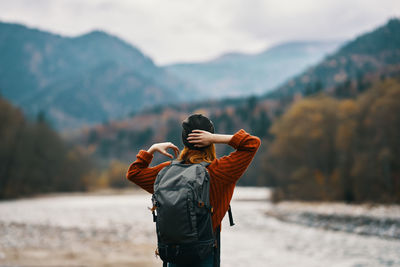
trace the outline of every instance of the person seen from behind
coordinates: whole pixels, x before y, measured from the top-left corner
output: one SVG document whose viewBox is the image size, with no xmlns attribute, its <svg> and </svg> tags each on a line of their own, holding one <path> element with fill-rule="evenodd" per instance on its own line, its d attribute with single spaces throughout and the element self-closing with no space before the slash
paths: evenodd
<svg viewBox="0 0 400 267">
<path fill-rule="evenodd" d="M 200 114 L 193 114 L 183 121 L 182 126 L 182 139 L 184 146 L 183 150 L 180 152 L 177 146 L 170 142 L 158 143 L 153 144 L 148 150 L 140 150 L 135 161 L 130 166 L 127 172 L 126 176 L 128 180 L 136 184 L 153 195 L 156 181 L 158 174 L 163 174 L 162 170 L 171 166 L 176 161 L 166 161 L 153 167 L 149 167 L 155 151 L 172 159 L 175 158 L 167 151 L 171 148 L 177 158 L 177 164 L 181 166 L 205 163 L 206 168 L 209 179 L 209 198 L 212 229 L 215 239 L 215 243 L 212 250 L 200 259 L 196 259 L 196 262 L 174 263 L 164 261 L 164 266 L 175 267 L 194 266 L 203 267 L 216 267 L 220 265 L 220 240 L 221 222 L 229 207 L 236 183 L 248 167 L 255 155 L 261 143 L 259 138 L 251 135 L 242 129 L 232 135 L 228 134 L 220 134 L 214 133 L 214 125 L 208 118 Z M 217 158 L 214 144 L 228 144 L 236 150 L 226 156 Z M 174 245 L 174 253 L 179 253 L 179 246 Z M 181 245 L 180 251 L 191 249 Z M 182 218 L 176 218 L 177 225 Z M 155 209 L 158 203 L 155 203 Z M 198 228 L 203 226 L 197 225 Z"/>
</svg>

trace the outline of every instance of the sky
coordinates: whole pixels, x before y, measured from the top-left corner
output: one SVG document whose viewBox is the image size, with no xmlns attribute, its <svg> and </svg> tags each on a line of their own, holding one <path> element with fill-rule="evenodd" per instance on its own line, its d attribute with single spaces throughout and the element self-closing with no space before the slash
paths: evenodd
<svg viewBox="0 0 400 267">
<path fill-rule="evenodd" d="M 133 44 L 159 65 L 181 62 L 206 61 L 228 52 L 257 53 L 277 44 L 289 41 L 312 40 L 348 40 L 386 23 L 389 18 L 400 17 L 400 0 L 0 0 L 0 21 L 21 23 L 36 28 L 67 36 L 77 36 L 93 30 L 103 30 Z"/>
</svg>

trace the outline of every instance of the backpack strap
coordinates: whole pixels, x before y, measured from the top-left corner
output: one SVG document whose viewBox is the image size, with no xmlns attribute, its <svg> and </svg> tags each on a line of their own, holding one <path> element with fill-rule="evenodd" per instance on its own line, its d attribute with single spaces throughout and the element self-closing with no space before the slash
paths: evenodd
<svg viewBox="0 0 400 267">
<path fill-rule="evenodd" d="M 182 161 L 177 159 L 173 160 L 171 160 L 171 165 L 180 164 L 182 163 Z"/>
<path fill-rule="evenodd" d="M 234 226 L 235 224 L 233 220 L 232 210 L 231 209 L 231 205 L 229 205 L 228 212 L 229 219 L 230 225 L 230 226 Z M 204 161 L 200 163 L 198 163 L 205 167 L 209 166 L 210 164 L 210 163 Z"/>
<path fill-rule="evenodd" d="M 220 267 L 220 248 L 221 244 L 220 235 L 221 229 L 219 225 L 216 229 L 215 236 L 216 242 L 216 246 L 214 248 L 214 262 L 213 266 L 216 267 Z"/>
<path fill-rule="evenodd" d="M 199 164 L 205 167 L 207 167 L 211 164 L 210 163 L 203 161 L 204 162 L 200 162 Z"/>
<path fill-rule="evenodd" d="M 231 207 L 231 206 L 230 204 L 228 209 L 229 223 L 230 221 L 230 226 L 234 226 L 235 224 L 233 220 L 232 212 Z"/>
</svg>

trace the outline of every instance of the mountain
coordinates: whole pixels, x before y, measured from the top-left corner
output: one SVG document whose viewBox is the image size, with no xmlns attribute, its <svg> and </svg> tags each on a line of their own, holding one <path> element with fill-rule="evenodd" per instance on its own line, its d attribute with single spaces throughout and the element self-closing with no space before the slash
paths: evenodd
<svg viewBox="0 0 400 267">
<path fill-rule="evenodd" d="M 193 113 L 203 113 L 212 119 L 218 132 L 231 132 L 237 129 L 244 128 L 261 137 L 269 137 L 268 129 L 271 124 L 282 115 L 293 102 L 313 94 L 306 90 L 311 86 L 315 88 L 315 83 L 320 83 L 318 90 L 325 90 L 326 94 L 336 98 L 356 97 L 356 95 L 382 81 L 389 76 L 400 79 L 400 21 L 395 19 L 390 21 L 385 25 L 369 33 L 364 34 L 353 40 L 348 42 L 335 53 L 322 60 L 314 66 L 268 94 L 260 97 L 242 97 L 200 101 L 188 103 L 180 103 L 146 109 L 128 118 L 97 126 L 83 131 L 72 136 L 72 138 L 87 140 L 82 142 L 90 145 L 97 144 L 100 148 L 95 152 L 102 157 L 112 158 L 116 155 L 123 157 L 124 153 L 131 153 L 142 144 L 150 145 L 153 141 L 170 140 L 179 143 L 179 134 L 180 122 L 187 116 Z M 342 73 L 348 73 L 344 83 L 337 82 L 337 72 Z M 296 82 L 301 83 L 297 91 L 284 91 L 289 88 L 297 89 Z M 348 69 L 339 66 L 344 62 L 349 62 Z M 240 55 L 226 55 L 224 60 Z M 345 94 L 346 91 L 355 90 L 354 94 Z M 305 80 L 308 76 L 313 77 L 314 80 Z M 336 65 L 340 68 L 334 68 L 333 59 Z M 133 153 L 125 158 L 134 157 Z M 127 146 L 129 151 L 123 152 Z M 331 87 L 327 87 L 331 81 Z M 164 138 L 160 138 L 163 134 Z"/>
<path fill-rule="evenodd" d="M 155 104 L 163 104 L 194 99 L 196 95 L 191 86 L 181 81 L 161 68 L 155 65 L 152 60 L 133 46 L 116 37 L 101 31 L 95 31 L 73 38 L 61 36 L 15 24 L 0 23 L 0 91 L 2 95 L 24 110 L 27 115 L 34 116 L 40 112 L 44 112 L 56 128 L 63 129 L 78 128 L 85 124 L 92 124 L 127 116 L 130 113 Z"/>
<path fill-rule="evenodd" d="M 309 91 L 324 89 L 325 91 L 332 92 L 340 90 L 343 91 L 343 87 L 348 87 L 356 82 L 359 91 L 364 87 L 357 81 L 376 78 L 370 76 L 390 76 L 395 75 L 400 72 L 400 19 L 393 18 L 384 25 L 368 33 L 361 35 L 355 39 L 348 42 L 335 53 L 327 57 L 318 64 L 309 68 L 305 71 L 282 85 L 275 90 L 266 94 L 266 98 L 274 98 L 278 99 L 297 94 L 305 95 Z M 357 92 L 341 92 L 347 94 L 357 94 Z"/>
<path fill-rule="evenodd" d="M 341 43 L 337 41 L 327 42 L 316 41 L 312 42 L 303 41 L 305 42 L 291 42 L 278 45 L 257 54 L 228 53 L 208 62 L 198 63 L 191 63 L 167 65 L 165 69 L 174 75 L 196 86 L 203 97 L 219 98 L 226 97 L 233 97 L 264 93 L 273 89 L 289 78 L 299 73 L 311 65 L 316 63 L 329 53 L 333 52 Z"/>
</svg>

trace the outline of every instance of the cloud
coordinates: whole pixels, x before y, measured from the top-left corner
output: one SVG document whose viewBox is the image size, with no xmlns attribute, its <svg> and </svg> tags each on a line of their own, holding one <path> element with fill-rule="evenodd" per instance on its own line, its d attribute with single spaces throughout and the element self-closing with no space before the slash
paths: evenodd
<svg viewBox="0 0 400 267">
<path fill-rule="evenodd" d="M 241 30 L 249 33 L 253 37 L 257 39 L 272 39 L 305 38 L 320 38 L 327 39 L 345 37 L 351 37 L 359 33 L 364 30 L 370 29 L 386 21 L 391 16 L 400 15 L 400 1 L 388 0 L 379 1 L 343 0 L 327 0 L 321 1 L 307 0 L 299 1 L 275 0 L 273 1 L 256 1 L 260 3 L 256 5 L 249 5 L 246 12 L 242 12 L 238 9 L 237 19 L 233 21 L 233 26 Z"/>
<path fill-rule="evenodd" d="M 289 40 L 320 39 L 337 39 L 352 38 L 359 34 L 382 24 L 390 17 L 400 16 L 400 0 L 326 0 L 322 1 L 314 0 L 291 1 L 287 0 L 175 0 L 66 0 L 2 0 L 0 4 L 0 20 L 19 22 L 35 27 L 70 36 L 78 35 L 94 29 L 102 29 L 118 36 L 135 45 L 160 64 L 181 61 L 206 60 L 225 52 L 234 51 L 260 51 L 270 45 Z"/>
</svg>

